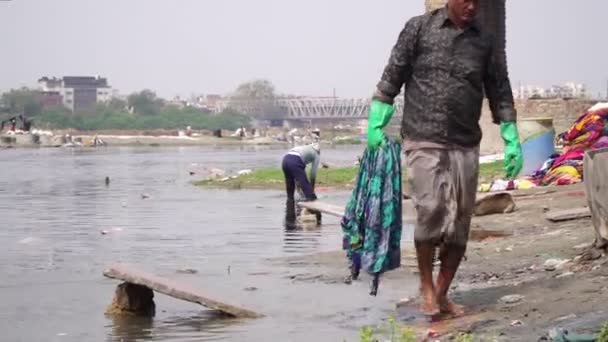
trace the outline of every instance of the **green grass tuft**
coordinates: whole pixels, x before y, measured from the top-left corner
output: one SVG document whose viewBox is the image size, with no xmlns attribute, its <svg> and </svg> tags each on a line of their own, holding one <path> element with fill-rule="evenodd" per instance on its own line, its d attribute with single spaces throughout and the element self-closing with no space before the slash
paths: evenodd
<svg viewBox="0 0 608 342">
<path fill-rule="evenodd" d="M 264 168 L 255 170 L 251 174 L 224 181 L 217 179 L 195 181 L 194 184 L 198 186 L 234 189 L 284 189 L 284 176 L 280 168 Z M 337 168 L 319 169 L 317 174 L 316 187 L 327 187 L 349 189 L 354 187 L 358 171 L 358 167 L 335 167 Z M 479 182 L 486 182 L 498 177 L 504 177 L 502 162 L 495 162 L 480 165 Z M 406 180 L 407 169 L 404 169 L 404 175 L 403 180 Z"/>
</svg>

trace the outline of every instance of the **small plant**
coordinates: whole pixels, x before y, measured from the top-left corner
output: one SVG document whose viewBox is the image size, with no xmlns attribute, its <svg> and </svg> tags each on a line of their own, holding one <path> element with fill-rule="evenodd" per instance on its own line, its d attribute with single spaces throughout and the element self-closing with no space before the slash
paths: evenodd
<svg viewBox="0 0 608 342">
<path fill-rule="evenodd" d="M 469 334 L 465 333 L 459 333 L 457 337 L 456 338 L 456 342 L 474 342 L 473 336 Z"/>
<path fill-rule="evenodd" d="M 370 327 L 362 327 L 360 331 L 360 342 L 375 342 L 374 335 L 375 333 L 374 328 Z"/>
<path fill-rule="evenodd" d="M 394 342 L 416 342 L 415 333 L 411 328 L 405 327 L 400 327 L 393 316 L 391 315 L 388 320 L 389 327 L 390 333 L 390 337 L 389 341 Z"/>
<path fill-rule="evenodd" d="M 416 336 L 414 331 L 410 328 L 402 328 L 401 331 L 401 333 L 397 341 L 402 342 L 415 342 L 416 340 Z"/>
<path fill-rule="evenodd" d="M 371 327 L 362 327 L 360 333 L 360 342 L 374 342 L 383 341 L 390 342 L 416 342 L 416 337 L 415 333 L 411 328 L 400 326 L 397 322 L 393 315 L 390 315 L 387 321 L 387 326 L 379 326 L 375 329 Z M 377 332 L 381 337 L 375 337 Z"/>
<path fill-rule="evenodd" d="M 597 342 L 608 342 L 608 322 L 606 322 L 601 330 L 599 335 L 597 339 Z"/>
</svg>

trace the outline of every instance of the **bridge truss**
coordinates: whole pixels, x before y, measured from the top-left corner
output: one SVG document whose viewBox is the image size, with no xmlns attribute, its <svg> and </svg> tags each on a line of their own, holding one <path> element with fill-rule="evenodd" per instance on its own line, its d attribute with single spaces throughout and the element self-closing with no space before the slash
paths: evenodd
<svg viewBox="0 0 608 342">
<path fill-rule="evenodd" d="M 287 99 L 278 99 L 273 103 L 263 102 L 230 102 L 240 112 L 260 118 L 289 119 L 303 120 L 318 119 L 365 119 L 368 115 L 371 99 L 367 98 L 291 98 Z M 395 98 L 395 116 L 401 116 L 403 108 L 403 102 L 401 96 Z"/>
</svg>

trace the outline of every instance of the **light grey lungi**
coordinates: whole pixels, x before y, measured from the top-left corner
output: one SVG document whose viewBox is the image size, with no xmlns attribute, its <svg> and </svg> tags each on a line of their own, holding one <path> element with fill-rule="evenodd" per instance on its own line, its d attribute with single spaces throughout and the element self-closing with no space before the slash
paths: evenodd
<svg viewBox="0 0 608 342">
<path fill-rule="evenodd" d="M 453 245 L 466 247 L 468 240 L 470 225 L 476 199 L 479 168 L 479 147 L 471 148 L 454 147 L 446 148 L 422 148 L 406 149 L 406 164 L 407 180 L 410 184 L 412 191 L 411 195 L 417 214 L 414 238 L 416 242 L 425 243 Z"/>
</svg>

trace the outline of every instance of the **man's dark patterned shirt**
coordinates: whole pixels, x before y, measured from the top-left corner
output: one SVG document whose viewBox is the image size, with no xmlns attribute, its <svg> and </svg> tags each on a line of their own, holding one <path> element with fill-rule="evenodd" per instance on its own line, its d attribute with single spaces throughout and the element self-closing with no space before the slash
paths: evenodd
<svg viewBox="0 0 608 342">
<path fill-rule="evenodd" d="M 450 21 L 446 7 L 411 19 L 406 24 L 393 48 L 389 61 L 377 86 L 376 99 L 390 102 L 398 95 L 405 83 L 402 134 L 404 139 L 414 141 L 425 141 L 467 147 L 477 146 L 480 142 L 482 133 L 479 124 L 484 94 L 488 97 L 494 123 L 498 123 L 516 120 L 511 87 L 505 62 L 495 58 L 493 36 L 487 33 L 476 22 L 465 29 L 460 29 Z"/>
</svg>

